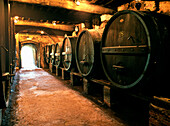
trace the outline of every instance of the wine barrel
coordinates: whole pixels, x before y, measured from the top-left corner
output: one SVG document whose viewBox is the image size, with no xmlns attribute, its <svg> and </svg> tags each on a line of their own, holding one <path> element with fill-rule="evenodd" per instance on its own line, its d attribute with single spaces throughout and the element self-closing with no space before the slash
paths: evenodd
<svg viewBox="0 0 170 126">
<path fill-rule="evenodd" d="M 45 52 L 46 56 L 45 54 L 46 59 L 46 63 L 49 64 L 50 62 L 50 55 L 51 49 L 51 45 L 46 45 L 45 50 L 46 54 Z"/>
<path fill-rule="evenodd" d="M 51 46 L 50 59 L 50 63 L 52 64 L 54 60 L 54 56 L 55 48 L 55 44 L 52 44 Z"/>
<path fill-rule="evenodd" d="M 132 89 L 136 87 L 146 86 L 152 85 L 152 89 L 155 85 L 159 85 L 164 82 L 165 78 L 167 81 L 167 70 L 169 70 L 169 65 L 167 64 L 169 55 L 168 51 L 170 40 L 168 36 L 170 36 L 169 31 L 169 27 L 168 22 L 170 22 L 169 17 L 164 15 L 151 12 L 138 12 L 127 10 L 126 11 L 116 12 L 107 24 L 104 31 L 102 38 L 101 49 L 101 58 L 102 66 L 104 70 L 105 74 L 110 81 L 113 86 L 122 89 Z"/>
<path fill-rule="evenodd" d="M 61 50 L 61 54 L 62 64 L 66 71 L 74 71 L 76 69 L 75 60 L 75 48 L 77 37 L 68 36 L 64 38 Z"/>
<path fill-rule="evenodd" d="M 101 70 L 100 57 L 100 46 L 103 30 L 96 30 L 92 29 L 90 30 L 85 30 L 81 32 L 78 38 L 76 45 L 76 62 L 78 70 L 81 75 L 86 77 L 89 76 L 98 75 L 96 74 L 101 73 L 100 70 Z"/>
<path fill-rule="evenodd" d="M 0 13 L 1 17 L 0 24 L 0 58 L 0 109 L 4 109 L 4 108 L 8 107 L 9 103 L 10 93 L 11 89 L 10 78 L 11 74 L 9 74 L 13 71 L 10 71 L 10 65 L 12 62 L 12 55 L 14 52 L 13 48 L 11 46 L 12 43 L 10 43 L 11 38 L 10 33 L 10 21 L 11 21 L 9 8 L 8 4 L 10 3 L 7 1 L 2 1 L 4 0 L 0 1 Z M 1 122 L 1 115 L 0 117 L 0 124 Z"/>
<path fill-rule="evenodd" d="M 49 68 L 52 73 L 53 71 L 54 69 L 55 71 L 54 66 L 54 56 L 55 52 L 54 54 L 55 50 L 55 44 L 52 44 L 51 47 L 50 55 L 50 59 Z"/>
<path fill-rule="evenodd" d="M 61 47 L 59 43 L 56 43 L 54 55 L 54 62 L 53 63 L 55 67 L 59 67 L 61 64 L 61 54 L 60 50 L 61 52 Z"/>
</svg>

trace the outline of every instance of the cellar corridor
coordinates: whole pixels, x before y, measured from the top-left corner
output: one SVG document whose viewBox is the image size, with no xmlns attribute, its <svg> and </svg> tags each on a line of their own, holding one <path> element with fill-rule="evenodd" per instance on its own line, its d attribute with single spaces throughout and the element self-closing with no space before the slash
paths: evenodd
<svg viewBox="0 0 170 126">
<path fill-rule="evenodd" d="M 110 117 L 107 113 L 103 112 L 101 108 L 97 105 L 88 99 L 84 97 L 78 92 L 71 89 L 64 85 L 63 84 L 62 80 L 57 79 L 44 70 L 39 68 L 34 69 L 26 69 L 22 68 L 18 74 L 19 81 L 16 87 L 16 98 L 12 98 L 13 102 L 9 108 L 11 108 L 10 112 L 10 116 L 6 115 L 5 119 L 3 119 L 2 126 L 10 125 L 23 126 L 29 125 L 30 126 L 43 126 L 41 125 L 50 126 L 86 126 L 84 125 L 91 126 L 97 125 L 104 126 L 119 126 L 124 125 L 115 119 Z"/>
<path fill-rule="evenodd" d="M 169 77 L 170 66 L 168 61 L 170 56 L 170 0 L 154 0 L 150 1 L 146 0 L 0 0 L 0 100 L 0 126 L 170 126 L 170 102 Z"/>
</svg>

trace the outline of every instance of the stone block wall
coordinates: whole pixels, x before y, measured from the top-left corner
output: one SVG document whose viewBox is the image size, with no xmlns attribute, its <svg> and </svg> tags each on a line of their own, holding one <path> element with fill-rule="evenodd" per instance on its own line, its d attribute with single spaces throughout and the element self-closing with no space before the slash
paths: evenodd
<svg viewBox="0 0 170 126">
<path fill-rule="evenodd" d="M 141 1 L 139 0 L 139 1 L 141 4 L 141 6 L 139 10 L 142 11 L 157 11 L 159 13 L 165 14 L 170 16 L 170 1 L 163 1 L 159 2 L 151 1 Z M 136 1 L 132 1 L 132 2 L 122 5 L 117 8 L 118 11 L 125 10 L 137 10 L 135 6 L 137 2 Z"/>
</svg>

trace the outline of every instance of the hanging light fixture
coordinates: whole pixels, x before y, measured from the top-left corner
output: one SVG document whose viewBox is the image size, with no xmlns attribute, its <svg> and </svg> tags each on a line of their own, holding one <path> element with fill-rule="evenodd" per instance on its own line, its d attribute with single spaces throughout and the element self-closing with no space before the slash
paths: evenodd
<svg viewBox="0 0 170 126">
<path fill-rule="evenodd" d="M 39 33 L 44 34 L 44 31 L 42 31 Z"/>
<path fill-rule="evenodd" d="M 79 0 L 75 0 L 76 5 L 79 6 L 80 5 L 80 1 Z"/>
<path fill-rule="evenodd" d="M 52 21 L 52 24 L 55 25 L 56 25 L 56 21 Z"/>
<path fill-rule="evenodd" d="M 14 19 L 14 23 L 17 23 L 19 19 L 19 16 L 15 16 Z"/>
</svg>

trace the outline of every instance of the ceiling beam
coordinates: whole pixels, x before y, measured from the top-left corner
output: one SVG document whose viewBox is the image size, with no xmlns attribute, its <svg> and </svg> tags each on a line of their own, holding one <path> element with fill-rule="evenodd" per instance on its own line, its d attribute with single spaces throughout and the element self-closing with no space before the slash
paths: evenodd
<svg viewBox="0 0 170 126">
<path fill-rule="evenodd" d="M 90 4 L 87 1 L 81 2 L 79 6 L 78 5 L 77 6 L 75 2 L 68 0 L 54 0 L 56 1 L 52 0 L 8 0 L 11 1 L 15 1 L 23 3 L 36 4 L 48 6 L 57 7 L 64 8 L 66 9 L 79 11 L 91 13 L 98 14 L 111 14 L 115 11 L 114 10 L 107 8 L 96 5 Z"/>
<path fill-rule="evenodd" d="M 23 20 L 18 20 L 15 24 L 15 26 L 20 26 L 18 25 L 22 26 L 26 26 L 41 27 L 48 28 L 57 30 L 66 31 L 70 31 L 68 32 L 74 31 L 74 25 L 63 25 L 65 24 L 61 25 L 63 24 L 58 24 L 54 25 L 50 23 L 45 23 L 47 22 L 44 23 L 36 22 L 25 20 L 21 21 Z"/>
<path fill-rule="evenodd" d="M 64 36 L 66 34 L 69 36 L 73 35 L 72 34 L 72 32 L 57 30 L 56 28 L 55 30 L 53 29 L 41 27 L 29 26 L 22 25 L 19 25 L 15 26 L 15 33 L 31 33 L 31 31 L 35 31 L 35 32 L 40 30 L 45 32 L 45 35 L 47 32 L 48 35 L 57 36 Z"/>
<path fill-rule="evenodd" d="M 94 15 L 98 15 L 97 14 L 93 14 L 89 13 L 66 9 L 57 7 L 46 6 L 35 4 L 29 4 L 17 2 L 11 2 L 10 11 L 11 9 L 11 17 L 17 16 L 21 17 L 25 17 L 23 18 L 26 19 L 30 18 L 30 20 L 39 21 L 41 20 L 46 21 L 48 20 L 49 22 L 56 21 L 62 22 L 64 21 L 65 23 L 70 22 L 72 24 L 76 24 L 83 23 L 87 20 L 91 20 Z M 32 6 L 34 5 L 34 9 Z M 53 9 L 48 9 L 51 8 Z"/>
</svg>

